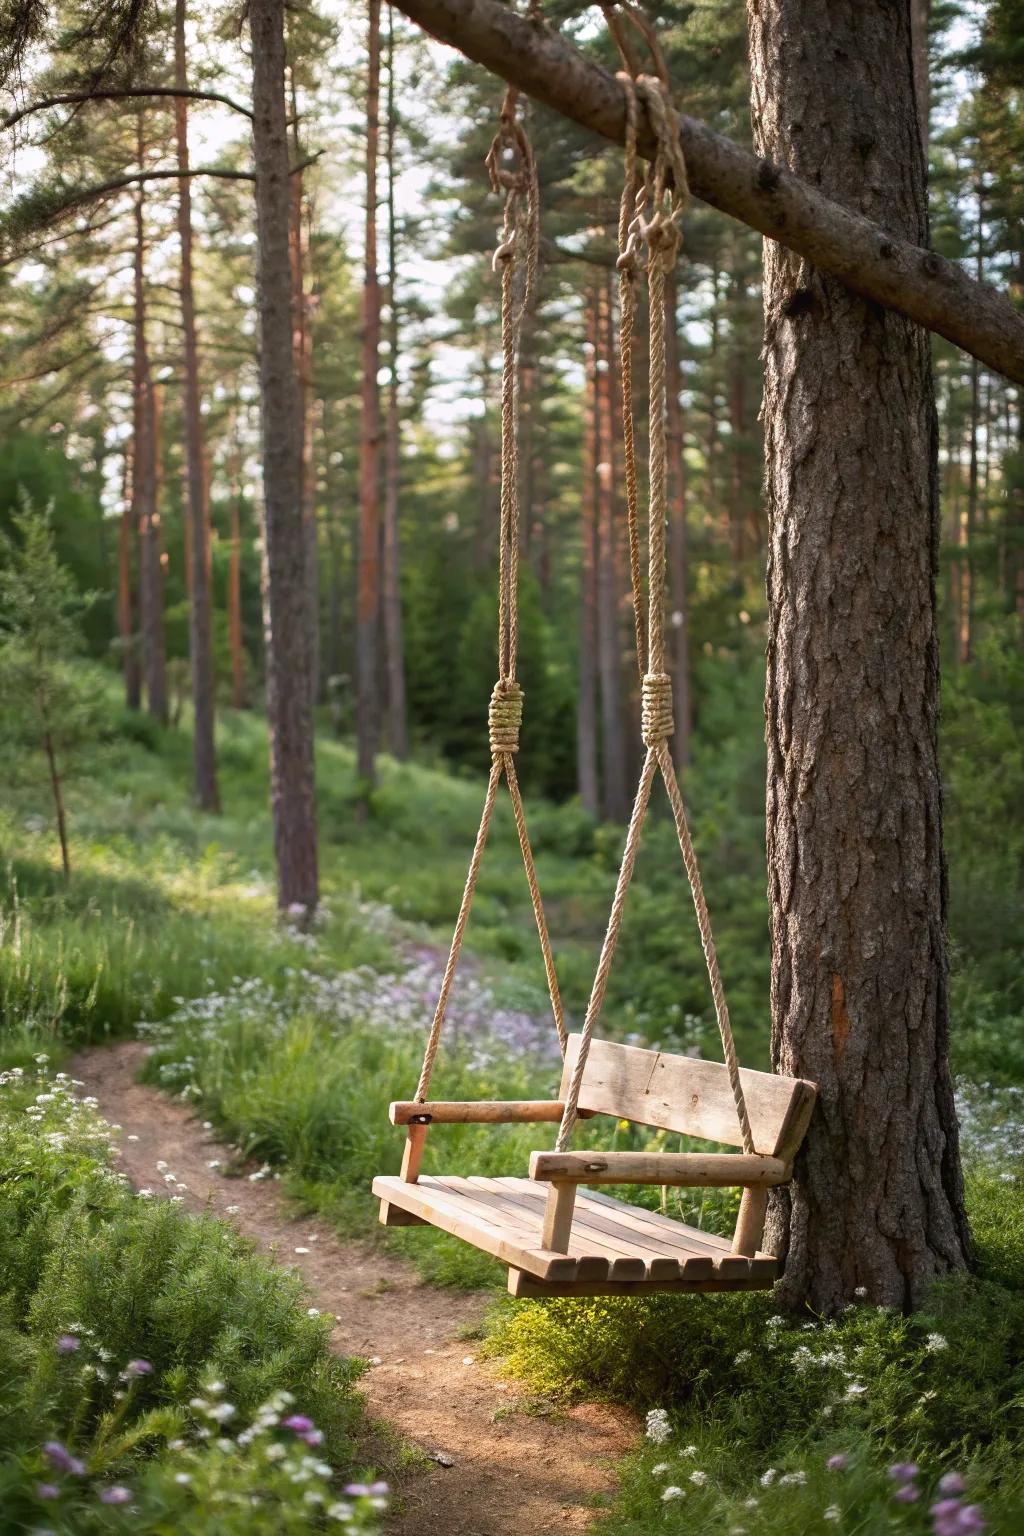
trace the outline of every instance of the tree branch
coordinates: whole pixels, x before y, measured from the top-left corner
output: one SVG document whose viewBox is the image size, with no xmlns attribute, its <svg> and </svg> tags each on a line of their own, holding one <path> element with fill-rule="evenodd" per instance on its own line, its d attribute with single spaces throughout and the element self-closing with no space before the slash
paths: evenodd
<svg viewBox="0 0 1024 1536">
<path fill-rule="evenodd" d="M 1024 385 L 1024 317 L 996 290 L 969 277 L 958 265 L 886 232 L 880 225 L 833 201 L 784 168 L 759 158 L 696 120 L 680 114 L 680 130 L 693 192 L 706 202 L 808 259 L 864 298 L 903 313 L 922 326 L 941 335 L 1015 383 Z M 624 142 L 625 96 L 614 77 L 545 25 L 519 15 L 498 0 L 397 0 L 398 8 L 429 33 L 552 108 L 609 141 Z M 648 155 L 654 151 L 654 134 L 641 102 L 640 147 Z"/>
<path fill-rule="evenodd" d="M 253 115 L 250 108 L 223 94 L 195 89 L 153 86 L 140 86 L 76 91 L 57 94 L 31 103 L 6 115 L 0 123 L 0 128 L 11 128 L 30 115 L 59 106 L 98 101 L 145 98 L 182 98 L 219 103 L 243 115 L 251 121 Z"/>
</svg>

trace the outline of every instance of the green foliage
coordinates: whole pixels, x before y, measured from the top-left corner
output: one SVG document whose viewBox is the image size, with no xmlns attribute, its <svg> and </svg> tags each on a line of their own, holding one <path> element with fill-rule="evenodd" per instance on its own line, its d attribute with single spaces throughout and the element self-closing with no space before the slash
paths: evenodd
<svg viewBox="0 0 1024 1536">
<path fill-rule="evenodd" d="M 12 1530 L 45 1525 L 72 1534 L 109 1530 L 264 1533 L 309 1531 L 331 1504 L 349 1505 L 355 1530 L 375 1529 L 374 1497 L 343 1498 L 335 1480 L 354 1465 L 362 1415 L 352 1389 L 358 1371 L 330 1351 L 330 1319 L 308 1315 L 297 1278 L 259 1258 L 233 1231 L 210 1218 L 189 1218 L 172 1203 L 132 1194 L 110 1167 L 106 1128 L 86 1105 L 72 1100 L 67 1077 L 50 1072 L 42 1055 L 27 1069 L 0 1073 L 0 1352 L 0 1497 Z M 285 1420 L 300 1411 L 312 1427 L 302 1434 Z"/>
</svg>

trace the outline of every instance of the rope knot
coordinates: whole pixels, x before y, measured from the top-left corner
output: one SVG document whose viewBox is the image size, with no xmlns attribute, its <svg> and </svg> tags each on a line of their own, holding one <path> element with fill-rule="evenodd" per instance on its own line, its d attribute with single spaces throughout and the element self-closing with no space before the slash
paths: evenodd
<svg viewBox="0 0 1024 1536">
<path fill-rule="evenodd" d="M 656 748 L 674 733 L 672 679 L 668 674 L 659 672 L 646 672 L 642 680 L 641 695 L 641 717 L 643 741 L 648 748 Z"/>
<path fill-rule="evenodd" d="M 517 682 L 500 680 L 494 686 L 489 703 L 488 714 L 489 744 L 492 756 L 498 756 L 505 753 L 517 753 L 519 745 L 519 731 L 522 719 L 524 694 Z"/>
</svg>

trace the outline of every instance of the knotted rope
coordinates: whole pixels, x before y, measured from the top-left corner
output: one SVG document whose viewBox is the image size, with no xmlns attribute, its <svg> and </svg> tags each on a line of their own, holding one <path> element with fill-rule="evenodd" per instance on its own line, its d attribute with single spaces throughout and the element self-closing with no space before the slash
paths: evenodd
<svg viewBox="0 0 1024 1536">
<path fill-rule="evenodd" d="M 547 924 L 537 878 L 514 761 L 518 748 L 524 696 L 516 677 L 518 638 L 518 574 L 520 514 L 518 488 L 519 347 L 523 320 L 535 291 L 539 249 L 539 202 L 536 166 L 531 145 L 517 113 L 517 92 L 509 88 L 502 105 L 500 124 L 486 159 L 493 189 L 504 194 L 503 224 L 492 265 L 501 273 L 501 343 L 502 347 L 498 653 L 499 673 L 488 706 L 488 735 L 492 761 L 482 812 L 455 928 L 427 1040 L 415 1101 L 425 1103 L 502 773 L 507 782 L 543 958 L 553 1016 L 563 1057 L 567 1047 L 567 1033 Z"/>
<path fill-rule="evenodd" d="M 565 1151 L 578 1115 L 579 1098 L 594 1030 L 600 1017 L 656 769 L 664 781 L 691 890 L 744 1151 L 755 1150 L 708 910 L 679 785 L 667 744 L 674 730 L 671 679 L 665 667 L 664 608 L 667 502 L 665 279 L 676 263 L 680 241 L 679 219 L 688 197 L 688 183 L 676 116 L 662 78 L 621 74 L 626 100 L 626 144 L 624 186 L 619 219 L 620 345 L 630 561 L 642 703 L 642 736 L 647 749 L 630 819 L 618 879 L 555 1147 Z M 635 281 L 645 246 L 649 303 L 649 489 L 647 621 L 646 648 L 643 626 L 644 598 L 640 564 L 632 380 L 632 345 L 635 308 Z M 637 185 L 637 96 L 642 97 L 656 134 L 657 152 L 647 178 Z"/>
</svg>

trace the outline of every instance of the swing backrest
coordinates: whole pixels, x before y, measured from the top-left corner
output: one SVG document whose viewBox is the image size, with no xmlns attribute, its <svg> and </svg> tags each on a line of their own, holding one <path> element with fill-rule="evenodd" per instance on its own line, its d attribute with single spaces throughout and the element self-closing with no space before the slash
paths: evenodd
<svg viewBox="0 0 1024 1536">
<path fill-rule="evenodd" d="M 594 1038 L 591 1045 L 579 1097 L 579 1108 L 732 1146 L 743 1145 L 726 1065 L 697 1058 L 625 1045 Z M 741 1076 L 756 1152 L 791 1161 L 802 1141 L 815 1103 L 816 1089 L 812 1082 L 741 1068 Z M 568 1041 L 560 1094 L 563 1101 L 579 1048 L 580 1034 L 571 1034 Z"/>
</svg>

